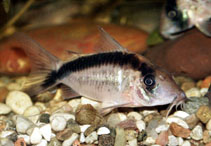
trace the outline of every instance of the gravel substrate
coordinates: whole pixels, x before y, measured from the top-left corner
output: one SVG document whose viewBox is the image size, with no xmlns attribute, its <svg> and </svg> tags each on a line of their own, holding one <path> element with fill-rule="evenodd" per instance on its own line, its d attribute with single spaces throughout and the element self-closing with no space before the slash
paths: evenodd
<svg viewBox="0 0 211 146">
<path fill-rule="evenodd" d="M 124 108 L 120 110 L 114 110 L 109 114 L 105 116 L 100 115 L 97 111 L 101 104 L 83 97 L 66 101 L 62 99 L 61 89 L 58 89 L 56 93 L 47 92 L 38 96 L 36 102 L 32 102 L 31 98 L 25 93 L 20 90 L 26 78 L 25 77 L 13 78 L 4 77 L 0 77 L 0 146 L 24 146 L 28 145 L 39 146 L 98 146 L 141 146 L 145 145 L 156 146 L 167 146 L 211 146 L 211 110 L 208 105 L 208 99 L 203 96 L 207 93 L 210 81 L 210 77 L 208 77 L 202 81 L 195 82 L 188 78 L 182 77 L 178 77 L 175 79 L 190 99 L 184 106 L 183 110 L 179 109 L 166 117 L 166 108 L 161 109 L 160 107 L 146 108 L 138 108 L 134 109 L 130 108 Z"/>
</svg>

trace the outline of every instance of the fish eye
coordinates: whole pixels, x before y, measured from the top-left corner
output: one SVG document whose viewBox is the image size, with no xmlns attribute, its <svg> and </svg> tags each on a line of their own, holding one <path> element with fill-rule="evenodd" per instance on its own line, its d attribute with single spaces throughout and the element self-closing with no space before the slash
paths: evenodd
<svg viewBox="0 0 211 146">
<path fill-rule="evenodd" d="M 155 84 L 155 77 L 151 74 L 149 74 L 145 76 L 144 79 L 144 84 L 148 87 L 153 87 Z"/>
<path fill-rule="evenodd" d="M 177 14 L 178 13 L 174 10 L 170 10 L 172 11 L 169 11 L 167 15 L 168 15 L 169 18 L 174 18 Z"/>
</svg>

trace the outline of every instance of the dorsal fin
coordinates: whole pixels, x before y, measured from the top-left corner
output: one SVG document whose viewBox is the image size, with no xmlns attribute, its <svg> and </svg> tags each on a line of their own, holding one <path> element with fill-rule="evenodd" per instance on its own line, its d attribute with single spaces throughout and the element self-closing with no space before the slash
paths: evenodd
<svg viewBox="0 0 211 146">
<path fill-rule="evenodd" d="M 100 33 L 100 37 L 99 41 L 96 45 L 95 47 L 95 51 L 99 53 L 106 52 L 117 52 L 115 51 L 124 52 L 128 52 L 128 50 L 122 46 L 112 37 L 101 27 L 98 26 L 99 31 Z"/>
</svg>

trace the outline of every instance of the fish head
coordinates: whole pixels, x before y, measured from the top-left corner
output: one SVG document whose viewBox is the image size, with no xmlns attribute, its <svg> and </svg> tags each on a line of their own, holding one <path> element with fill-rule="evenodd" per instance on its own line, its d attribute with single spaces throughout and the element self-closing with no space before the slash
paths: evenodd
<svg viewBox="0 0 211 146">
<path fill-rule="evenodd" d="M 133 103 L 134 107 L 143 106 L 153 106 L 169 104 L 174 102 L 176 104 L 180 102 L 180 103 L 186 100 L 186 97 L 184 93 L 175 82 L 171 76 L 170 74 L 163 70 L 152 66 L 153 67 L 149 67 L 153 70 L 149 73 L 144 73 L 144 76 L 143 74 L 143 70 L 140 74 L 139 82 L 138 80 L 136 80 L 136 84 L 134 88 L 133 95 Z"/>
</svg>

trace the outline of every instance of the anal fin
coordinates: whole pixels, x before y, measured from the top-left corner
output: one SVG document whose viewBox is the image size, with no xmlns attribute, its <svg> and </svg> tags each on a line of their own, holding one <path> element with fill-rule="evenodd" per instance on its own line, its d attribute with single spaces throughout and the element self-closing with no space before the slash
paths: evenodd
<svg viewBox="0 0 211 146">
<path fill-rule="evenodd" d="M 63 84 L 61 84 L 60 87 L 62 91 L 62 95 L 63 99 L 66 99 L 64 100 L 78 97 L 82 96 L 80 95 L 73 90 L 69 87 Z"/>
</svg>

